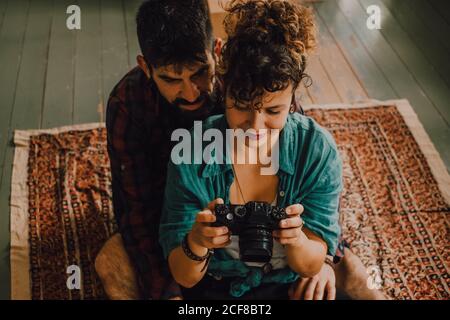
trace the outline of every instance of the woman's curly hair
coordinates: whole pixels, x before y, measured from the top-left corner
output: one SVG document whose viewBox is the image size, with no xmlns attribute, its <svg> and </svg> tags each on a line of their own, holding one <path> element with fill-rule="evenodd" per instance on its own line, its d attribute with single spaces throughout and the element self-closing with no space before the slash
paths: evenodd
<svg viewBox="0 0 450 320">
<path fill-rule="evenodd" d="M 303 6 L 284 0 L 232 0 L 225 8 L 227 14 L 224 20 L 224 25 L 228 38 L 223 48 L 218 67 L 218 74 L 225 86 L 226 92 L 238 103 L 251 103 L 253 108 L 260 109 L 262 96 L 264 91 L 273 92 L 286 89 L 292 83 L 294 92 L 303 78 L 311 79 L 305 72 L 307 54 L 315 47 L 315 26 L 311 10 Z"/>
</svg>

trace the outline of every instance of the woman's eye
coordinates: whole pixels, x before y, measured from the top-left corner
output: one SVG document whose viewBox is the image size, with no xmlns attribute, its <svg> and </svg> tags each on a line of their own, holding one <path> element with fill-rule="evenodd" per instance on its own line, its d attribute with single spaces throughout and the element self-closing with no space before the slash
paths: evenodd
<svg viewBox="0 0 450 320">
<path fill-rule="evenodd" d="M 279 111 L 267 110 L 267 113 L 271 115 L 279 114 L 280 112 Z"/>
</svg>

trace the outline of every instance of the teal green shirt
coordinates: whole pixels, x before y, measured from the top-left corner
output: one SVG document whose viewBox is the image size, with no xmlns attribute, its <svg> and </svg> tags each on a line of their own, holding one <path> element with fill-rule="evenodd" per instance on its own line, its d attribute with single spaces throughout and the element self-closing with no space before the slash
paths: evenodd
<svg viewBox="0 0 450 320">
<path fill-rule="evenodd" d="M 302 217 L 306 227 L 321 237 L 326 242 L 330 256 L 335 254 L 340 234 L 339 219 L 339 202 L 342 189 L 342 162 L 337 147 L 331 134 L 309 117 L 295 113 L 289 115 L 285 126 L 280 134 L 279 145 L 279 157 L 277 205 L 283 208 L 299 202 L 305 208 Z M 217 198 L 223 198 L 226 204 L 229 204 L 229 190 L 234 178 L 231 164 L 226 162 L 221 164 L 211 158 L 208 163 L 196 164 L 180 164 L 176 165 L 169 161 L 164 205 L 160 224 L 159 237 L 165 258 L 174 249 L 180 245 L 183 238 L 191 229 L 197 213 L 207 206 L 209 202 Z M 239 260 L 234 260 L 224 250 L 218 249 L 212 258 L 207 271 L 215 276 L 232 276 L 240 278 L 230 289 L 231 295 L 238 296 L 263 282 L 293 282 L 297 277 L 289 268 L 275 270 L 265 276 L 255 268 L 249 267 Z M 209 117 L 203 124 L 203 132 L 210 128 L 219 129 L 225 138 L 225 132 L 228 127 L 225 115 Z M 192 139 L 202 139 L 196 136 L 191 130 Z M 194 157 L 194 143 L 192 142 L 192 160 Z M 205 146 L 211 142 L 203 142 Z"/>
</svg>

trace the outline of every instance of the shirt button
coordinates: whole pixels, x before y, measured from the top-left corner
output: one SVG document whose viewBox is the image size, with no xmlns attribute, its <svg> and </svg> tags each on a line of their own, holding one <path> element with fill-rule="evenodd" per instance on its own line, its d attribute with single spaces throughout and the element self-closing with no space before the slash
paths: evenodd
<svg viewBox="0 0 450 320">
<path fill-rule="evenodd" d="M 279 195 L 282 197 L 284 197 L 285 193 L 283 190 L 279 192 Z"/>
</svg>

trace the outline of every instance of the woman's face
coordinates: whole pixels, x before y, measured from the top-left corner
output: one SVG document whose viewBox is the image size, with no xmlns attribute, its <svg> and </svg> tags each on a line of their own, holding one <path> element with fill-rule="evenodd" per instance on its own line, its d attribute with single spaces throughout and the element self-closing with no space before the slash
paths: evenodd
<svg viewBox="0 0 450 320">
<path fill-rule="evenodd" d="M 256 110 L 249 105 L 244 105 L 237 103 L 227 94 L 225 101 L 226 107 L 226 111 L 225 112 L 228 124 L 231 129 L 241 129 L 245 131 L 249 129 L 254 129 L 257 135 L 260 129 L 277 129 L 281 130 L 285 125 L 291 105 L 293 92 L 292 91 L 292 85 L 289 85 L 286 89 L 274 92 L 265 92 L 262 98 L 262 109 Z M 256 135 L 255 139 L 259 139 L 260 137 Z"/>
</svg>

